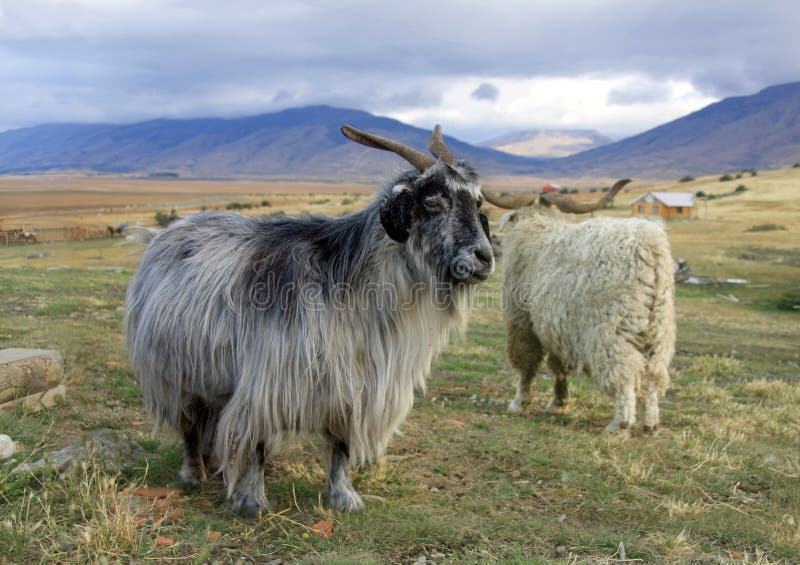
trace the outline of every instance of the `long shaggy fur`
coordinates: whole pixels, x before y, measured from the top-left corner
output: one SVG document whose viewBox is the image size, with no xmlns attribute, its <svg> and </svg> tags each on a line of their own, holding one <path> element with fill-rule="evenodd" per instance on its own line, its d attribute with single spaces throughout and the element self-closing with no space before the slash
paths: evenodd
<svg viewBox="0 0 800 565">
<path fill-rule="evenodd" d="M 663 228 L 652 222 L 634 219 L 595 218 L 574 225 L 545 208 L 523 214 L 503 241 L 505 287 L 509 300 L 506 311 L 509 334 L 509 351 L 512 363 L 523 375 L 517 401 L 525 402 L 526 386 L 545 352 L 566 372 L 586 371 L 603 391 L 618 397 L 623 393 L 649 394 L 656 402 L 654 418 L 645 425 L 657 424 L 657 395 L 664 393 L 669 383 L 668 367 L 674 352 L 675 334 L 672 263 L 668 241 Z M 635 414 L 635 403 L 632 411 L 615 416 L 615 423 L 630 424 Z"/>
<path fill-rule="evenodd" d="M 430 285 L 441 277 L 425 262 L 425 243 L 412 237 L 404 246 L 388 238 L 378 219 L 379 201 L 362 211 L 339 219 L 318 217 L 263 219 L 213 213 L 192 216 L 179 221 L 157 234 L 146 250 L 128 291 L 125 325 L 129 355 L 149 412 L 161 423 L 180 430 L 181 421 L 195 398 L 201 398 L 218 421 L 213 448 L 231 492 L 248 467 L 248 453 L 272 451 L 286 433 L 311 432 L 346 440 L 351 460 L 361 463 L 378 457 L 413 405 L 413 389 L 423 389 L 431 363 L 448 339 L 449 332 L 464 328 L 474 294 L 469 285 L 457 285 L 445 292 Z"/>
</svg>

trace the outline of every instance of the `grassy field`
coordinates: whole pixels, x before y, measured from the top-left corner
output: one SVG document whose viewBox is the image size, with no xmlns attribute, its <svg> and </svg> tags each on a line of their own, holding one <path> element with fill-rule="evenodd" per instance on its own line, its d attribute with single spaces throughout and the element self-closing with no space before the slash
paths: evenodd
<svg viewBox="0 0 800 565">
<path fill-rule="evenodd" d="M 417 398 L 414 409 L 383 461 L 357 471 L 354 479 L 368 506 L 356 516 L 332 513 L 327 506 L 317 441 L 303 437 L 285 446 L 268 470 L 267 487 L 275 512 L 258 521 L 242 521 L 225 508 L 222 482 L 211 479 L 200 492 L 152 505 L 132 493 L 138 485 L 164 486 L 176 476 L 181 454 L 175 438 L 152 432 L 122 345 L 121 324 L 125 286 L 139 256 L 132 249 L 103 240 L 0 249 L 0 347 L 55 347 L 66 358 L 68 399 L 51 411 L 0 415 L 0 430 L 21 443 L 18 463 L 67 444 L 80 433 L 104 427 L 122 430 L 158 456 L 124 476 L 90 472 L 85 479 L 40 483 L 33 479 L 8 476 L 12 463 L 0 465 L 0 563 L 173 560 L 194 563 L 274 560 L 412 562 L 422 557 L 437 562 L 513 561 L 540 562 L 714 562 L 714 557 L 742 563 L 798 562 L 800 541 L 800 312 L 783 309 L 800 298 L 800 170 L 761 172 L 757 177 L 722 184 L 714 179 L 634 188 L 610 213 L 626 217 L 630 210 L 621 203 L 650 188 L 724 193 L 743 182 L 750 189 L 739 195 L 708 202 L 708 219 L 668 225 L 674 255 L 686 258 L 698 274 L 748 279 L 748 285 L 724 287 L 682 287 L 677 290 L 678 344 L 672 372 L 673 384 L 662 404 L 663 428 L 654 436 L 610 436 L 601 431 L 612 417 L 612 404 L 583 376 L 571 378 L 573 405 L 566 416 L 544 413 L 552 382 L 544 374 L 534 382 L 534 405 L 522 416 L 509 415 L 505 408 L 514 391 L 515 376 L 506 359 L 504 329 L 497 303 L 499 274 L 484 286 L 465 339 L 451 345 L 434 367 L 426 396 Z M 305 209 L 335 214 L 364 204 L 366 198 L 342 204 L 343 194 L 298 196 L 286 211 Z M 314 524 L 332 521 L 330 538 L 315 532 Z M 762 224 L 777 224 L 777 230 L 749 231 Z M 27 259 L 30 250 L 46 252 L 45 258 Z"/>
</svg>

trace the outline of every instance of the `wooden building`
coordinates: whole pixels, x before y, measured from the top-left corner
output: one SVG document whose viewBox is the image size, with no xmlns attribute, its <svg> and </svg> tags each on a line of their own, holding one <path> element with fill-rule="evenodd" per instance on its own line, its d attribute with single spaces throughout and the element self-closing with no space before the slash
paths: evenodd
<svg viewBox="0 0 800 565">
<path fill-rule="evenodd" d="M 632 209 L 632 216 L 637 217 L 653 218 L 658 217 L 666 220 L 675 219 L 691 219 L 694 207 L 694 194 L 687 192 L 649 192 L 632 201 L 630 204 Z"/>
</svg>

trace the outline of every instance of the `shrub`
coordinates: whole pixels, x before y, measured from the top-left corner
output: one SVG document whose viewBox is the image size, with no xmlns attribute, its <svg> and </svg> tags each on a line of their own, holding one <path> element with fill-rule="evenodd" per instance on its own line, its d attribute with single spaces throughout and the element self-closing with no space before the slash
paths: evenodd
<svg viewBox="0 0 800 565">
<path fill-rule="evenodd" d="M 595 193 L 599 190 L 597 189 L 599 188 L 593 187 L 589 189 L 590 194 L 591 193 Z"/>
<path fill-rule="evenodd" d="M 266 199 L 265 199 L 261 201 L 261 206 L 264 207 L 270 207 L 271 205 L 270 201 Z"/>
<path fill-rule="evenodd" d="M 601 191 L 605 193 L 610 191 L 610 187 L 606 186 L 601 188 Z"/>
<path fill-rule="evenodd" d="M 748 189 L 745 185 L 741 184 L 736 187 L 735 192 L 740 193 L 748 190 Z"/>
<path fill-rule="evenodd" d="M 794 162 L 793 168 L 800 168 L 800 161 L 795 163 Z"/>
<path fill-rule="evenodd" d="M 354 203 L 354 199 L 350 198 L 345 198 L 341 200 L 341 205 L 345 206 Z"/>
<path fill-rule="evenodd" d="M 577 188 L 574 188 L 570 189 L 570 194 L 578 194 L 579 190 Z"/>
<path fill-rule="evenodd" d="M 707 196 L 705 192 L 701 190 L 696 192 L 695 195 L 698 198 L 706 198 Z"/>
<path fill-rule="evenodd" d="M 559 191 L 560 194 L 569 194 L 569 189 L 565 188 L 561 188 Z"/>
<path fill-rule="evenodd" d="M 686 372 L 704 380 L 735 376 L 741 372 L 741 364 L 736 358 L 703 355 L 695 358 Z"/>
<path fill-rule="evenodd" d="M 252 203 L 231 202 L 226 205 L 226 209 L 229 210 L 253 209 Z"/>
<path fill-rule="evenodd" d="M 322 205 L 326 204 L 330 202 L 330 199 L 329 199 L 325 198 L 327 199 L 322 199 L 310 201 L 310 204 L 313 205 Z"/>
<path fill-rule="evenodd" d="M 757 171 L 755 169 L 751 169 L 750 173 L 751 177 L 753 177 L 757 176 Z"/>
<path fill-rule="evenodd" d="M 741 179 L 742 178 L 742 174 L 741 173 L 737 173 L 739 174 L 736 174 L 735 178 L 737 179 Z"/>
<path fill-rule="evenodd" d="M 733 177 L 729 174 L 725 174 L 718 178 L 720 182 L 725 182 L 733 180 Z"/>
<path fill-rule="evenodd" d="M 767 223 L 765 224 L 761 224 L 755 225 L 751 227 L 746 231 L 750 232 L 775 231 L 785 231 L 787 227 L 772 223 Z"/>
<path fill-rule="evenodd" d="M 176 209 L 172 209 L 169 214 L 167 214 L 161 211 L 157 211 L 155 214 L 155 220 L 158 225 L 163 228 L 167 226 L 179 218 L 176 213 Z"/>
<path fill-rule="evenodd" d="M 683 177 L 678 181 L 683 183 L 688 182 L 694 181 L 696 179 L 693 177 L 688 175 Z"/>
<path fill-rule="evenodd" d="M 780 310 L 796 312 L 800 312 L 800 290 L 795 289 L 787 292 L 776 302 L 776 307 Z"/>
</svg>

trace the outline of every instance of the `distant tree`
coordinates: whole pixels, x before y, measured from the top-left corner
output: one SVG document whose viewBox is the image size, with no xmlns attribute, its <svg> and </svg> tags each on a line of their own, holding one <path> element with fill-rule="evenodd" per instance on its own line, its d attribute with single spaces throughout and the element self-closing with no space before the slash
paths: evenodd
<svg viewBox="0 0 800 565">
<path fill-rule="evenodd" d="M 725 174 L 718 178 L 720 182 L 725 182 L 733 180 L 733 177 L 729 174 Z"/>
<path fill-rule="evenodd" d="M 692 176 L 688 175 L 683 177 L 679 180 L 679 182 L 684 183 L 693 181 L 696 179 Z"/>
<path fill-rule="evenodd" d="M 169 214 L 167 214 L 161 211 L 156 212 L 155 216 L 155 220 L 158 225 L 163 228 L 167 226 L 179 218 L 176 213 L 176 209 L 172 209 Z"/>
</svg>

